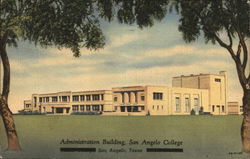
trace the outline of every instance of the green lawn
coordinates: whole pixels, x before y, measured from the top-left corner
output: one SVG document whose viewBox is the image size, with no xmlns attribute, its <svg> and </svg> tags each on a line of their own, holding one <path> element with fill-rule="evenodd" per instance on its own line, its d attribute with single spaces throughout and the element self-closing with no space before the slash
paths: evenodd
<svg viewBox="0 0 250 159">
<path fill-rule="evenodd" d="M 213 159 L 217 158 L 221 159 L 232 158 L 248 158 L 247 154 L 228 154 L 231 152 L 239 152 L 241 148 L 240 129 L 242 118 L 241 116 L 147 116 L 137 117 L 131 116 L 127 117 L 97 116 L 30 116 L 15 116 L 15 120 L 18 133 L 23 150 L 22 152 L 9 152 L 5 151 L 6 147 L 6 136 L 3 128 L 1 125 L 0 145 L 1 151 L 1 155 L 6 158 L 151 158 L 199 158 L 209 158 Z M 116 149 L 123 148 L 126 152 L 122 152 L 118 153 L 110 152 L 60 152 L 60 147 L 90 147 L 106 149 L 109 151 L 111 148 Z M 180 146 L 159 144 L 151 147 L 150 145 L 140 145 L 144 139 L 153 141 L 156 140 L 160 141 L 169 140 L 183 141 L 183 145 Z M 77 140 L 98 140 L 101 144 L 60 144 L 62 139 Z M 145 152 L 146 148 L 183 148 L 184 153 L 178 152 Z M 102 142 L 103 139 L 114 139 L 126 141 L 126 146 L 114 145 L 103 145 Z M 139 145 L 129 145 L 130 138 L 134 141 L 138 141 Z M 129 148 L 142 150 L 142 152 L 129 152 Z"/>
</svg>

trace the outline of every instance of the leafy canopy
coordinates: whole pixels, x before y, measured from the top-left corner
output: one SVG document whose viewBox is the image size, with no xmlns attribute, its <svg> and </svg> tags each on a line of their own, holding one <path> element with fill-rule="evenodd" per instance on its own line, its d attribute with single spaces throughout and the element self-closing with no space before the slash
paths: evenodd
<svg viewBox="0 0 250 159">
<path fill-rule="evenodd" d="M 103 47 L 105 38 L 100 27 L 100 18 L 111 21 L 115 15 L 121 23 L 131 24 L 136 22 L 140 27 L 147 26 L 152 26 L 155 19 L 159 20 L 163 18 L 166 12 L 167 2 L 166 0 L 153 1 L 145 0 L 0 0 L 0 35 L 1 39 L 7 35 L 7 44 L 13 46 L 17 46 L 17 40 L 19 39 L 28 40 L 45 47 L 53 45 L 60 48 L 63 47 L 70 48 L 73 52 L 75 56 L 80 56 L 80 47 L 85 47 L 89 49 L 97 49 Z"/>
<path fill-rule="evenodd" d="M 102 31 L 101 31 L 98 17 L 95 14 L 95 6 L 92 0 L 20 0 L 1 0 L 0 11 L 0 23 L 1 27 L 0 29 L 2 38 L 6 33 L 8 36 L 7 44 L 17 46 L 17 39 L 22 39 L 31 41 L 36 44 L 40 44 L 43 46 L 47 46 L 54 45 L 58 47 L 63 47 L 70 48 L 73 52 L 75 56 L 80 56 L 80 47 L 85 47 L 89 49 L 95 49 L 100 48 L 104 46 L 104 37 Z"/>
</svg>

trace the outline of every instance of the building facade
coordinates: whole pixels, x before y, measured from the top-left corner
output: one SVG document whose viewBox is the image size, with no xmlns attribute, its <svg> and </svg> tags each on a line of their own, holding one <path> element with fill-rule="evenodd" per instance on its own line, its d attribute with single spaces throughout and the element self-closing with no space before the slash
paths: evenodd
<svg viewBox="0 0 250 159">
<path fill-rule="evenodd" d="M 96 112 L 111 111 L 113 110 L 112 103 L 112 92 L 109 90 L 99 90 L 97 91 L 92 91 L 70 92 L 63 92 L 44 94 L 34 94 L 33 93 L 31 102 L 32 104 L 32 111 L 37 111 L 42 113 L 53 114 L 70 114 L 74 112 Z"/>
<path fill-rule="evenodd" d="M 227 74 L 224 70 L 217 74 L 204 74 L 183 76 L 173 77 L 172 82 L 172 87 L 160 86 L 142 86 L 120 87 L 112 88 L 112 90 L 83 91 L 79 92 L 62 92 L 46 94 L 33 94 L 31 101 L 24 102 L 25 107 L 28 111 L 27 104 L 30 103 L 29 110 L 43 112 L 41 113 L 56 114 L 70 114 L 74 112 L 96 112 L 101 113 L 104 115 L 190 115 L 191 111 L 196 114 L 200 112 L 206 112 L 215 115 L 224 115 L 228 114 L 227 99 Z"/>
<path fill-rule="evenodd" d="M 222 71 L 218 74 L 205 74 L 193 75 L 173 77 L 172 82 L 172 86 L 175 87 L 187 88 L 202 89 L 206 89 L 209 91 L 208 98 L 208 111 L 215 115 L 220 115 L 227 114 L 227 73 L 224 71 Z"/>
<path fill-rule="evenodd" d="M 121 115 L 123 114 L 134 115 L 132 114 L 151 115 L 190 115 L 192 108 L 197 115 L 202 106 L 204 111 L 208 111 L 208 90 L 202 89 L 178 88 L 174 88 L 162 86 L 135 86 L 133 87 L 126 87 L 114 88 L 112 89 L 113 93 L 113 107 L 115 108 L 115 112 Z"/>
</svg>

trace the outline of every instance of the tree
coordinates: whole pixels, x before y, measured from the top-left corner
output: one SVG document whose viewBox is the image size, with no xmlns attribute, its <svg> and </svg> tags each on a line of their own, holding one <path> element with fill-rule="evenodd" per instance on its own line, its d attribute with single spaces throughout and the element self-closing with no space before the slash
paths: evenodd
<svg viewBox="0 0 250 159">
<path fill-rule="evenodd" d="M 242 151 L 250 153 L 250 73 L 249 75 L 250 70 L 246 71 L 249 60 L 249 50 L 250 42 L 246 39 L 250 37 L 250 0 L 171 0 L 168 4 L 168 0 L 163 1 L 163 0 L 158 1 L 136 0 L 127 1 L 119 0 L 113 0 L 118 4 L 117 14 L 118 20 L 122 23 L 130 24 L 135 23 L 141 28 L 154 25 L 154 20 L 162 20 L 166 14 L 166 9 L 169 9 L 170 12 L 174 10 L 179 14 L 179 31 L 182 32 L 184 41 L 188 43 L 192 42 L 201 37 L 205 39 L 206 43 L 211 42 L 214 44 L 218 44 L 223 48 L 225 48 L 231 57 L 235 64 L 240 84 L 244 93 L 243 96 L 243 118 L 241 130 L 242 146 Z M 234 45 L 237 45 L 236 49 L 234 49 Z M 223 36 L 228 37 L 224 40 Z"/>
<path fill-rule="evenodd" d="M 8 140 L 8 150 L 21 150 L 12 114 L 8 106 L 8 97 L 10 86 L 10 66 L 8 56 L 6 49 L 7 46 L 12 46 L 17 47 L 17 42 L 19 39 L 24 40 L 28 40 L 36 45 L 39 44 L 44 47 L 49 46 L 56 46 L 59 48 L 65 47 L 66 48 L 70 48 L 77 58 L 80 54 L 80 48 L 85 47 L 88 49 L 96 49 L 104 47 L 104 37 L 100 28 L 99 21 L 96 15 L 96 11 L 95 6 L 98 6 L 91 0 L 77 0 L 73 1 L 69 0 L 0 0 L 0 52 L 3 68 L 3 87 L 2 92 L 0 95 L 0 109 Z"/>
</svg>

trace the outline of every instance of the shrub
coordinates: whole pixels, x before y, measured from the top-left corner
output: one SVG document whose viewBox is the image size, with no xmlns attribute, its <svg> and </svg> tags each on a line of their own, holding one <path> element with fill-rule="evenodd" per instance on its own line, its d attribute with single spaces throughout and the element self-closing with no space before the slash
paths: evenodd
<svg viewBox="0 0 250 159">
<path fill-rule="evenodd" d="M 71 115 L 99 115 L 102 113 L 98 112 L 72 112 Z"/>
<path fill-rule="evenodd" d="M 204 115 L 203 107 L 200 107 L 199 114 L 200 115 Z"/>
<path fill-rule="evenodd" d="M 190 115 L 196 115 L 196 113 L 194 109 L 192 109 L 190 113 Z"/>
</svg>

